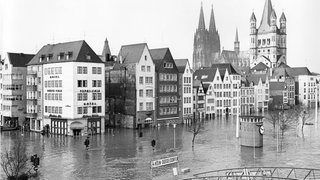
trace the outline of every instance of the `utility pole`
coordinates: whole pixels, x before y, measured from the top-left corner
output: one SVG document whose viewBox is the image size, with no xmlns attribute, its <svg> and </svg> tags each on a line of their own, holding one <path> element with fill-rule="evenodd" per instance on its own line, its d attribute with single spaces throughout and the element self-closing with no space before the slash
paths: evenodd
<svg viewBox="0 0 320 180">
<path fill-rule="evenodd" d="M 239 86 L 239 90 L 237 96 L 237 110 L 236 125 L 236 138 L 239 138 L 239 123 L 240 125 L 239 120 L 239 111 L 240 97 L 240 92 L 241 90 Z"/>
</svg>

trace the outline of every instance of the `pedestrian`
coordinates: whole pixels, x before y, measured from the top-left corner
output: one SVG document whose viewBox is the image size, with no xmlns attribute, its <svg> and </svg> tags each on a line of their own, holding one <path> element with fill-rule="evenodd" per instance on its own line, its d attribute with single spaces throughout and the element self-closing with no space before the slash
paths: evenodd
<svg viewBox="0 0 320 180">
<path fill-rule="evenodd" d="M 88 136 L 84 143 L 85 147 L 86 145 L 86 150 L 88 150 L 90 142 L 89 139 L 89 138 Z"/>
</svg>

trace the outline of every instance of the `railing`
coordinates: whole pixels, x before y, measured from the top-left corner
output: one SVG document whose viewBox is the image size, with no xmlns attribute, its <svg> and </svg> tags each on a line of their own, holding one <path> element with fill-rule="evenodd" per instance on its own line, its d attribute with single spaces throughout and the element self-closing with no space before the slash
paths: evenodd
<svg viewBox="0 0 320 180">
<path fill-rule="evenodd" d="M 258 180 L 271 180 L 284 179 L 288 180 L 309 179 L 315 180 L 320 178 L 320 169 L 306 168 L 283 167 L 245 167 L 241 168 L 226 169 L 210 171 L 199 173 L 192 175 L 195 177 L 187 178 L 188 179 L 198 180 L 202 179 L 211 180 L 240 180 L 244 179 L 249 180 L 253 179 Z"/>
</svg>

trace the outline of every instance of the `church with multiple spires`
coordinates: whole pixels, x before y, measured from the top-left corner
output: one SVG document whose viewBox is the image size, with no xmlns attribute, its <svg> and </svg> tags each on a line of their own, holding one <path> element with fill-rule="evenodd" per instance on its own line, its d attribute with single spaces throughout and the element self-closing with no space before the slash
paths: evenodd
<svg viewBox="0 0 320 180">
<path fill-rule="evenodd" d="M 231 63 L 239 73 L 243 73 L 247 72 L 258 64 L 262 63 L 270 68 L 278 67 L 282 64 L 287 64 L 286 57 L 286 18 L 283 12 L 279 20 L 279 28 L 277 25 L 277 17 L 270 0 L 265 0 L 264 8 L 260 24 L 260 25 L 257 29 L 257 21 L 254 13 L 252 13 L 250 20 L 250 50 L 240 51 L 240 42 L 238 36 L 238 29 L 236 29 L 234 45 L 234 50 L 223 50 L 221 52 L 220 37 L 215 23 L 213 5 L 211 8 L 211 15 L 210 19 L 209 30 L 206 29 L 205 25 L 203 9 L 202 3 L 201 3 L 199 23 L 194 36 L 193 63 L 193 69 L 196 70 L 202 67 L 209 67 L 217 63 Z"/>
</svg>

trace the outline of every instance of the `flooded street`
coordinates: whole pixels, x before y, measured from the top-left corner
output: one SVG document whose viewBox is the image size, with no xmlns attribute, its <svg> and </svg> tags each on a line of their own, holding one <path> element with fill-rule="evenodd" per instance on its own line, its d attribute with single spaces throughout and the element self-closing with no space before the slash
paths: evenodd
<svg viewBox="0 0 320 180">
<path fill-rule="evenodd" d="M 317 130 L 314 125 L 305 125 L 304 138 L 301 137 L 301 130 L 295 129 L 286 132 L 283 140 L 277 151 L 277 140 L 274 134 L 272 127 L 268 122 L 264 122 L 265 130 L 263 144 L 263 148 L 252 148 L 240 146 L 240 142 L 235 136 L 236 117 L 223 118 L 223 117 L 203 122 L 205 129 L 196 137 L 194 151 L 191 146 L 192 134 L 186 125 L 179 125 L 174 129 L 172 125 L 158 128 L 143 129 L 141 138 L 139 130 L 125 129 L 107 129 L 105 134 L 90 137 L 90 149 L 86 150 L 84 144 L 85 137 L 46 136 L 36 133 L 25 133 L 22 137 L 20 131 L 12 132 L 1 132 L 1 152 L 6 148 L 10 147 L 14 144 L 18 137 L 23 138 L 24 142 L 27 147 L 28 155 L 38 154 L 40 157 L 39 179 L 145 179 L 158 178 L 172 176 L 172 167 L 176 166 L 175 164 L 161 167 L 151 170 L 149 161 L 177 155 L 179 159 L 178 168 L 191 168 L 190 176 L 195 173 L 209 170 L 249 166 L 280 166 L 320 168 L 320 135 L 319 131 L 320 127 Z M 152 139 L 156 139 L 156 146 L 154 152 L 151 144 Z M 4 177 L 2 170 L 0 175 Z M 299 132 L 297 137 L 295 131 Z M 175 145 L 175 152 L 172 151 Z"/>
</svg>

